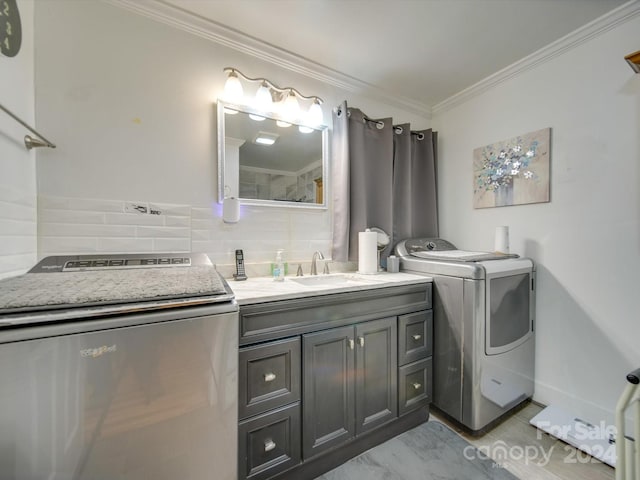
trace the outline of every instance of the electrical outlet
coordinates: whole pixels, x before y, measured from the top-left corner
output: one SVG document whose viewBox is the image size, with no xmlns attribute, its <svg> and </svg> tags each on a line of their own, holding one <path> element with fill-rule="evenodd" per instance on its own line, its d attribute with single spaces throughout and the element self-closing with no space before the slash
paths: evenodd
<svg viewBox="0 0 640 480">
<path fill-rule="evenodd" d="M 146 203 L 125 202 L 124 207 L 124 212 L 128 213 L 149 214 L 149 209 Z"/>
</svg>

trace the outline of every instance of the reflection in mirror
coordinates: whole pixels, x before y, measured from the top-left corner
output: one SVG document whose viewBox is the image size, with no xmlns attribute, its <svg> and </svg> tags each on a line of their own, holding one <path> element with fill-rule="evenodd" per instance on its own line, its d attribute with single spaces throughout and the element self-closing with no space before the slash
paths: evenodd
<svg viewBox="0 0 640 480">
<path fill-rule="evenodd" d="M 226 197 L 238 197 L 243 204 L 251 204 L 326 208 L 326 196 L 327 128 L 311 128 L 285 123 L 275 118 L 268 118 L 263 114 L 246 107 L 238 107 L 218 101 L 219 180 L 219 201 Z"/>
</svg>

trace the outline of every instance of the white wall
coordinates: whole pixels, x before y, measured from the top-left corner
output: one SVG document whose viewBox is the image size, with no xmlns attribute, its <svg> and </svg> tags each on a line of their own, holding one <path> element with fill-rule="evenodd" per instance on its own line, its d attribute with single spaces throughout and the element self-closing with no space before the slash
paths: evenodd
<svg viewBox="0 0 640 480">
<path fill-rule="evenodd" d="M 510 225 L 511 251 L 535 259 L 538 271 L 537 309 L 536 382 L 535 399 L 545 404 L 556 404 L 596 422 L 612 420 L 616 401 L 622 390 L 626 373 L 640 365 L 640 324 L 638 320 L 638 273 L 640 269 L 640 75 L 633 73 L 622 57 L 639 49 L 640 14 L 629 20 L 450 109 L 436 114 L 433 119 L 434 129 L 439 131 L 439 196 L 441 236 L 450 240 L 460 248 L 471 250 L 492 250 L 495 226 Z M 474 148 L 546 127 L 552 127 L 551 166 L 551 203 L 474 210 L 472 204 L 472 153 Z"/>
<path fill-rule="evenodd" d="M 273 260 L 277 248 L 285 248 L 287 260 L 310 260 L 314 250 L 329 251 L 331 234 L 330 212 L 244 207 L 238 225 L 224 225 L 221 220 L 221 209 L 215 204 L 217 175 L 215 101 L 225 82 L 223 67 L 234 66 L 251 77 L 264 76 L 280 86 L 294 86 L 304 94 L 322 96 L 325 120 L 330 118 L 330 109 L 344 99 L 373 116 L 393 116 L 397 122 L 411 122 L 418 128 L 428 128 L 429 120 L 366 99 L 185 32 L 102 2 L 59 1 L 36 4 L 36 107 L 39 124 L 58 145 L 58 149 L 38 155 L 38 194 L 47 200 L 76 199 L 75 205 L 98 200 L 153 202 L 192 206 L 199 214 L 191 219 L 192 227 L 200 232 L 192 241 L 192 249 L 210 254 L 216 263 L 233 262 L 233 249 L 244 248 L 247 263 Z M 76 251 L 104 251 L 86 228 L 82 237 L 69 238 L 69 247 Z M 49 243 L 45 238 L 41 243 L 40 255 L 64 250 L 65 240 Z M 51 232 L 50 223 L 60 223 L 45 208 L 39 211 L 41 227 Z"/>
<path fill-rule="evenodd" d="M 37 243 L 35 153 L 26 151 L 23 141 L 24 135 L 31 133 L 0 110 L 0 278 L 21 274 L 35 263 Z M 0 79 L 2 79 L 2 88 L 0 92 L 0 103 L 28 124 L 34 127 L 34 74 L 33 17 L 34 6 L 31 0 L 17 0 L 22 26 L 22 42 L 20 51 L 13 57 L 0 56 Z"/>
</svg>

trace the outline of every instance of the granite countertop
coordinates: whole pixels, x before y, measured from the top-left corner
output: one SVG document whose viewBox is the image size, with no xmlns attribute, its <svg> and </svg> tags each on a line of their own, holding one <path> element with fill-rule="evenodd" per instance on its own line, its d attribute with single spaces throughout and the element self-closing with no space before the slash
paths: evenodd
<svg viewBox="0 0 640 480">
<path fill-rule="evenodd" d="M 245 305 L 268 302 L 278 300 L 284 300 L 345 292 L 349 292 L 388 287 L 433 282 L 431 277 L 406 273 L 392 273 L 382 272 L 372 275 L 366 275 L 350 272 L 346 273 L 300 277 L 290 276 L 285 278 L 284 282 L 276 282 L 270 277 L 256 277 L 241 281 L 228 280 L 229 285 L 233 291 L 239 305 Z M 308 284 L 300 284 L 295 280 L 301 278 Z"/>
</svg>

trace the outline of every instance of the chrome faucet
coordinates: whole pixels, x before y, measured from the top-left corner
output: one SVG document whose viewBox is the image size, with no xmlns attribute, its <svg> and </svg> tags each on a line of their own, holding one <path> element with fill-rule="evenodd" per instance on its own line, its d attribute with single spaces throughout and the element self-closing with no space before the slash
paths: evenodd
<svg viewBox="0 0 640 480">
<path fill-rule="evenodd" d="M 314 253 L 312 257 L 311 266 L 311 270 L 310 274 L 313 275 L 317 275 L 317 259 L 324 260 L 323 254 L 319 251 L 314 252 Z M 324 272 L 323 270 L 324 275 L 329 273 L 328 265 L 325 261 Z"/>
</svg>

